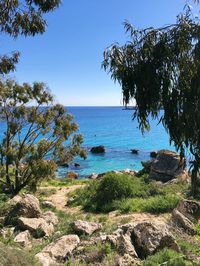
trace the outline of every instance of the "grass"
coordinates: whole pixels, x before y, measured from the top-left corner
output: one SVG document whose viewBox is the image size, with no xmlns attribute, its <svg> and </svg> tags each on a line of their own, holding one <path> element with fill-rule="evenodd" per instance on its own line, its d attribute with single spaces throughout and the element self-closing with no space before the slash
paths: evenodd
<svg viewBox="0 0 200 266">
<path fill-rule="evenodd" d="M 169 249 L 164 249 L 151 256 L 147 257 L 147 258 L 143 264 L 143 266 L 156 266 L 160 265 L 167 266 L 189 266 L 198 265 L 200 264 L 195 264 L 191 261 L 190 261 L 182 254 Z"/>
<path fill-rule="evenodd" d="M 53 178 L 55 179 L 52 179 L 45 181 L 41 184 L 41 187 L 51 186 L 58 187 L 65 187 L 75 185 L 79 185 L 86 184 L 90 181 L 86 179 L 69 179 L 65 178 L 67 179 Z"/>
<path fill-rule="evenodd" d="M 83 188 L 77 190 L 70 195 L 75 199 L 71 202 L 70 201 L 71 206 L 81 206 L 85 211 L 101 213 L 107 213 L 115 210 L 119 210 L 123 213 L 140 212 L 147 212 L 156 214 L 168 212 L 174 209 L 177 205 L 180 199 L 186 196 L 188 185 L 182 182 L 174 184 L 161 184 L 157 182 L 149 180 L 146 174 L 140 175 L 135 177 L 131 177 L 127 174 L 119 175 L 109 173 L 99 180 L 91 181 Z"/>
<path fill-rule="evenodd" d="M 9 247 L 1 243 L 0 244 L 0 265 L 7 266 L 31 266 L 29 265 L 35 266 L 39 266 L 39 264 L 35 259 L 33 255 L 32 255 L 27 251 L 12 247 Z"/>
</svg>

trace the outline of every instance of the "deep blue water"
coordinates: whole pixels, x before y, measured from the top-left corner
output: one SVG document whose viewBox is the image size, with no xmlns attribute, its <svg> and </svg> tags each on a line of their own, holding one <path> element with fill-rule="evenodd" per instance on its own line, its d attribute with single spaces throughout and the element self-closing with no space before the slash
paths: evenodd
<svg viewBox="0 0 200 266">
<path fill-rule="evenodd" d="M 112 170 L 121 170 L 126 168 L 138 170 L 141 169 L 141 161 L 150 159 L 149 153 L 154 150 L 165 149 L 169 149 L 174 150 L 174 147 L 169 145 L 169 137 L 161 124 L 157 125 L 158 121 L 151 121 L 151 131 L 142 135 L 138 127 L 137 121 L 132 119 L 133 110 L 124 110 L 120 107 L 69 107 L 67 110 L 73 115 L 75 120 L 79 125 L 79 132 L 83 134 L 84 138 L 84 142 L 83 146 L 89 150 L 92 146 L 103 145 L 106 147 L 106 154 L 94 155 L 88 152 L 88 157 L 85 161 L 78 158 L 74 161 L 79 163 L 81 167 L 75 168 L 73 167 L 69 168 L 79 173 L 80 176 L 85 176 L 95 172 L 96 173 L 100 173 Z M 59 168 L 59 176 L 64 176 L 69 169 L 65 168 Z M 130 152 L 130 149 L 139 149 L 139 154 L 135 155 Z"/>
</svg>

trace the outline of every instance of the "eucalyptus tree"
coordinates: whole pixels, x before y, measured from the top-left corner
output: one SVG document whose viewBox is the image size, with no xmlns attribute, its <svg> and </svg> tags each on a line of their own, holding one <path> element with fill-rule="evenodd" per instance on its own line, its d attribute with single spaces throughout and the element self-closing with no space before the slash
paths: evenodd
<svg viewBox="0 0 200 266">
<path fill-rule="evenodd" d="M 0 31 L 2 34 L 6 34 L 16 39 L 19 36 L 33 36 L 37 34 L 41 34 L 45 32 L 46 26 L 47 24 L 44 15 L 52 11 L 57 8 L 60 4 L 62 0 L 20 0 L 22 1 L 16 0 L 0 0 Z M 0 56 L 0 74 L 6 74 L 11 71 L 15 69 L 15 66 L 19 59 L 19 52 L 13 52 L 12 55 L 4 55 Z"/>
<path fill-rule="evenodd" d="M 173 142 L 176 148 L 183 157 L 188 149 L 192 156 L 191 166 L 192 186 L 192 194 L 197 197 L 200 190 L 200 180 L 199 176 L 200 168 L 200 24 L 198 19 L 193 17 L 189 5 L 182 14 L 178 15 L 176 23 L 159 28 L 150 27 L 145 29 L 137 29 L 129 23 L 125 23 L 125 30 L 129 37 L 129 41 L 122 46 L 114 44 L 104 52 L 104 58 L 103 65 L 104 69 L 110 73 L 112 79 L 120 84 L 122 88 L 123 98 L 124 104 L 128 104 L 133 98 L 136 103 L 136 109 L 134 112 L 134 118 L 137 118 L 140 128 L 143 132 L 150 129 L 150 117 L 154 119 L 159 119 L 169 134 L 171 143 Z"/>
<path fill-rule="evenodd" d="M 73 122 L 73 117 L 67 113 L 64 107 L 58 104 L 54 104 L 52 96 L 45 84 L 35 82 L 32 86 L 26 83 L 21 85 L 12 80 L 1 81 L 0 82 L 0 121 L 1 125 L 0 160 L 0 181 L 1 189 L 15 195 L 24 187 L 35 189 L 38 183 L 44 179 L 53 175 L 56 169 L 56 161 L 64 160 L 70 162 L 74 157 L 79 155 L 85 158 L 85 151 L 80 146 L 83 140 L 81 135 L 76 133 L 78 129 L 77 124 Z"/>
</svg>

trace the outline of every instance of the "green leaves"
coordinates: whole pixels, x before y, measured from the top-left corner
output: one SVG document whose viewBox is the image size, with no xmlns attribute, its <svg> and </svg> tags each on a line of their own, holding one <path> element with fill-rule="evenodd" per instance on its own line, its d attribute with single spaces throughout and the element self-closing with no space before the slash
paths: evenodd
<svg viewBox="0 0 200 266">
<path fill-rule="evenodd" d="M 195 176 L 200 167 L 200 99 L 200 24 L 198 20 L 194 19 L 191 14 L 191 9 L 187 7 L 184 14 L 180 14 L 177 18 L 177 23 L 156 29 L 151 27 L 146 29 L 138 30 L 134 28 L 131 24 L 125 22 L 125 30 L 130 36 L 130 41 L 120 47 L 115 44 L 105 51 L 103 65 L 104 69 L 110 73 L 113 80 L 118 81 L 122 88 L 124 104 L 128 104 L 133 98 L 136 103 L 136 109 L 133 117 L 138 119 L 140 128 L 143 132 L 150 129 L 149 118 L 151 116 L 155 119 L 159 118 L 170 136 L 170 142 L 174 143 L 176 148 L 180 151 L 183 157 L 185 151 L 189 149 L 195 159 Z M 194 177 L 191 182 L 194 183 Z M 161 108 L 164 111 L 160 112 Z"/>
<path fill-rule="evenodd" d="M 0 117 L 1 123 L 5 125 L 4 137 L 0 146 L 0 175 L 3 179 L 0 180 L 7 184 L 6 188 L 11 193 L 16 193 L 26 186 L 30 186 L 35 189 L 38 183 L 43 179 L 53 175 L 56 168 L 55 162 L 60 161 L 71 162 L 77 156 L 86 157 L 85 151 L 81 147 L 83 140 L 82 136 L 75 133 L 78 129 L 77 124 L 73 122 L 73 117 L 67 113 L 65 108 L 60 104 L 53 105 L 53 98 L 47 87 L 44 83 L 35 83 L 32 85 L 25 83 L 21 85 L 12 80 L 0 81 L 1 90 L 0 91 Z"/>
</svg>

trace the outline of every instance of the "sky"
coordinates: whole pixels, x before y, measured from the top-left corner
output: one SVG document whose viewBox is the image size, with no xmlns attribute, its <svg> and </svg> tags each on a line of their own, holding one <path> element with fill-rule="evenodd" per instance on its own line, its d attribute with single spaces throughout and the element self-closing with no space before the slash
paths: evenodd
<svg viewBox="0 0 200 266">
<path fill-rule="evenodd" d="M 109 75 L 101 69 L 101 65 L 103 58 L 103 51 L 112 43 L 117 42 L 122 45 L 128 40 L 123 28 L 123 23 L 126 19 L 138 28 L 153 26 L 161 26 L 175 22 L 177 14 L 182 11 L 186 0 L 80 0 L 63 0 L 62 5 L 55 11 L 46 16 L 48 25 L 46 32 L 42 35 L 28 38 L 21 37 L 15 40 L 9 37 L 1 36 L 0 40 L 2 53 L 9 53 L 16 50 L 20 51 L 21 55 L 20 61 L 15 72 L 10 75 L 20 82 L 27 82 L 42 81 L 48 84 L 49 87 L 55 97 L 56 101 L 67 106 L 118 106 L 122 104 L 122 98 L 120 86 L 112 81 Z"/>
</svg>

